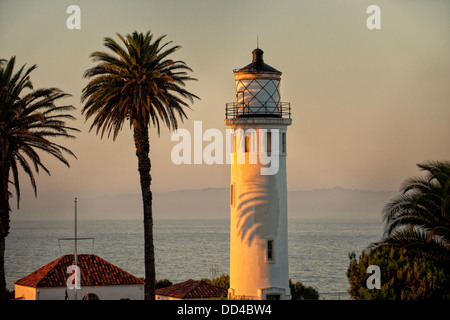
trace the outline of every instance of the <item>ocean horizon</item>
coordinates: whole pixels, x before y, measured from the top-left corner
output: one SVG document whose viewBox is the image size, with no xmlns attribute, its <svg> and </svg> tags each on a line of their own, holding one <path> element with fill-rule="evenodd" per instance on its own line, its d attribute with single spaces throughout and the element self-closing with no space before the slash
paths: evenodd
<svg viewBox="0 0 450 320">
<path fill-rule="evenodd" d="M 320 294 L 320 299 L 348 299 L 347 291 L 349 286 L 345 273 L 349 264 L 348 254 L 353 251 L 358 255 L 372 243 L 381 239 L 384 226 L 380 219 L 366 218 L 357 219 L 341 218 L 290 218 L 288 228 L 289 278 L 294 282 L 300 282 L 304 285 L 314 287 Z M 156 268 L 156 276 L 158 280 L 167 279 L 174 283 L 180 282 L 190 279 L 212 278 L 229 273 L 229 219 L 154 219 L 154 233 Z M 74 220 L 40 220 L 16 221 L 12 220 L 10 233 L 6 240 L 5 262 L 7 289 L 14 290 L 14 282 L 63 255 L 74 253 L 74 242 L 62 238 L 74 238 Z M 137 277 L 143 277 L 144 273 L 143 249 L 144 245 L 142 220 L 135 219 L 129 220 L 79 220 L 77 226 L 78 238 L 93 238 L 78 241 L 78 253 L 95 254 Z"/>
</svg>

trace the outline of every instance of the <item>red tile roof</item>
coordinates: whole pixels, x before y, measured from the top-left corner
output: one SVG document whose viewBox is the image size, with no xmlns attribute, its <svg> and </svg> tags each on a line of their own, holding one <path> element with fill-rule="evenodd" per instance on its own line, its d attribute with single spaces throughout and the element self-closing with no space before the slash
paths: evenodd
<svg viewBox="0 0 450 320">
<path fill-rule="evenodd" d="M 188 298 L 192 299 L 201 298 L 208 298 L 227 297 L 227 290 L 221 287 L 215 286 L 206 282 L 189 279 L 189 280 L 166 287 L 162 288 L 156 290 L 156 295 L 167 296 L 175 298 L 185 299 Z"/>
<path fill-rule="evenodd" d="M 81 277 L 81 286 L 99 286 L 118 285 L 145 284 L 142 280 L 132 275 L 95 255 L 87 254 L 79 254 L 77 257 L 77 264 L 80 269 Z M 56 287 L 67 286 L 66 280 L 71 276 L 67 272 L 67 268 L 74 263 L 74 255 L 64 255 L 33 272 L 27 276 L 16 281 L 14 284 L 23 286 L 34 287 Z"/>
</svg>

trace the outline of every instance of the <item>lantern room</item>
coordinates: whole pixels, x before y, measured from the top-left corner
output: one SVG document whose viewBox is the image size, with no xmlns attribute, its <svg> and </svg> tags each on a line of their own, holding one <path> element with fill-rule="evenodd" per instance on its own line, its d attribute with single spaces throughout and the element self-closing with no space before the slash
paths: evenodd
<svg viewBox="0 0 450 320">
<path fill-rule="evenodd" d="M 280 86 L 281 72 L 265 63 L 263 59 L 263 50 L 258 48 L 252 51 L 253 58 L 251 63 L 244 67 L 239 69 L 233 70 L 235 76 L 236 90 L 236 98 L 235 102 L 227 103 L 226 108 L 226 119 L 241 118 L 264 117 L 286 118 L 290 118 L 290 104 L 285 102 L 281 102 L 280 97 Z"/>
</svg>

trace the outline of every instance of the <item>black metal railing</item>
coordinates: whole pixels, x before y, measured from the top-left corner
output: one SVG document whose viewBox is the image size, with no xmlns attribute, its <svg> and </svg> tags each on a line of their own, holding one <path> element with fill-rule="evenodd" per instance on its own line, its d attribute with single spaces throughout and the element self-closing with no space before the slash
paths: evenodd
<svg viewBox="0 0 450 320">
<path fill-rule="evenodd" d="M 246 118 L 257 117 L 263 117 L 284 118 L 291 119 L 291 110 L 289 102 L 280 102 L 275 104 L 245 103 L 241 103 L 231 102 L 226 104 L 226 119 Z"/>
</svg>

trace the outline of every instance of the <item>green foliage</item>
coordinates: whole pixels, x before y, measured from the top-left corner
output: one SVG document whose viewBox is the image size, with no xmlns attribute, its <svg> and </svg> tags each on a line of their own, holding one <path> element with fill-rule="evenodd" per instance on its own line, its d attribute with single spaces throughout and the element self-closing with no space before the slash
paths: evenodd
<svg viewBox="0 0 450 320">
<path fill-rule="evenodd" d="M 53 138 L 67 138 L 74 139 L 75 137 L 72 133 L 80 131 L 75 128 L 67 126 L 66 120 L 75 120 L 75 117 L 69 113 L 76 109 L 71 105 L 55 105 L 62 99 L 71 96 L 57 88 L 48 88 L 34 89 L 30 78 L 32 71 L 36 69 L 36 65 L 25 70 L 25 64 L 15 73 L 13 73 L 16 59 L 12 56 L 5 67 L 0 64 L 0 179 L 2 196 L 7 194 L 10 184 L 14 186 L 16 194 L 18 208 L 21 194 L 19 174 L 20 168 L 30 178 L 30 182 L 37 197 L 37 187 L 34 172 L 38 173 L 42 170 L 50 175 L 49 169 L 45 166 L 39 153 L 41 152 L 50 155 L 69 167 L 69 162 L 66 158 L 66 154 L 77 158 L 70 150 L 55 142 Z M 3 202 L 1 208 L 9 209 L 9 204 Z M 0 201 L 8 201 L 7 196 Z M 7 236 L 3 232 L 1 236 Z"/>
<path fill-rule="evenodd" d="M 187 81 L 197 80 L 187 75 L 192 69 L 187 66 L 185 62 L 178 60 L 173 60 L 169 57 L 178 50 L 180 46 L 168 47 L 172 42 L 162 43 L 165 36 L 154 39 L 154 35 L 150 31 L 143 33 L 137 31 L 123 36 L 117 33 L 120 43 L 109 37 L 104 38 L 104 44 L 110 52 L 93 52 L 90 56 L 97 65 L 87 70 L 83 76 L 91 80 L 82 91 L 82 102 L 86 102 L 81 112 L 85 115 L 86 120 L 92 117 L 94 119 L 90 129 L 97 128 L 97 134 L 101 133 L 102 137 L 106 133 L 116 139 L 125 122 L 129 122 L 134 128 L 138 123 L 143 123 L 146 129 L 152 124 L 160 131 L 160 122 L 170 129 L 177 129 L 179 120 L 187 119 L 184 109 L 191 109 L 186 99 L 191 102 L 199 98 L 184 88 Z"/>
<path fill-rule="evenodd" d="M 16 60 L 14 56 L 4 65 L 5 60 L 0 58 L 0 299 L 7 297 L 4 262 L 5 239 L 9 233 L 10 225 L 10 206 L 9 201 L 13 194 L 9 187 L 14 187 L 18 209 L 21 197 L 21 190 L 19 173 L 29 177 L 32 189 L 37 197 L 37 186 L 35 175 L 43 171 L 50 175 L 50 171 L 43 160 L 48 160 L 48 156 L 55 158 L 68 167 L 70 167 L 67 155 L 77 158 L 70 150 L 53 140 L 63 138 L 75 139 L 74 133 L 80 131 L 65 124 L 67 120 L 75 120 L 71 113 L 75 108 L 71 105 L 58 105 L 61 99 L 71 96 L 57 88 L 47 88 L 35 89 L 30 79 L 32 71 L 36 69 L 36 65 L 26 69 L 24 64 L 16 73 L 14 69 Z M 44 153 L 46 158 L 42 157 Z"/>
<path fill-rule="evenodd" d="M 428 161 L 417 165 L 420 169 L 427 174 L 423 177 L 413 177 L 405 180 L 400 190 L 400 194 L 393 198 L 383 209 L 383 218 L 386 223 L 385 228 L 385 238 L 374 246 L 389 245 L 407 246 L 410 252 L 415 251 L 434 259 L 439 262 L 450 264 L 450 161 Z"/>
<path fill-rule="evenodd" d="M 210 279 L 204 278 L 200 280 L 203 281 L 204 281 L 210 284 L 227 289 L 229 289 L 230 283 L 230 279 L 229 275 L 222 274 L 221 276 L 212 280 Z"/>
<path fill-rule="evenodd" d="M 11 300 L 15 298 L 15 290 L 10 290 L 6 288 L 5 292 L 4 293 L 0 295 L 0 300 Z"/>
<path fill-rule="evenodd" d="M 155 289 L 157 289 L 167 287 L 172 285 L 173 284 L 170 280 L 166 279 L 162 280 L 157 280 L 155 283 Z"/>
<path fill-rule="evenodd" d="M 433 260 L 417 255 L 413 255 L 404 248 L 383 246 L 361 254 L 357 262 L 355 252 L 349 253 L 350 264 L 346 274 L 350 284 L 349 294 L 353 299 L 362 300 L 419 300 L 442 299 L 450 299 L 450 275 L 444 268 L 437 266 Z M 376 265 L 380 268 L 381 274 L 381 289 L 368 289 L 366 282 L 369 275 L 366 268 L 370 265 Z"/>
<path fill-rule="evenodd" d="M 291 290 L 292 301 L 293 300 L 318 300 L 319 298 L 319 294 L 317 290 L 310 286 L 305 287 L 301 282 L 297 282 L 294 284 L 291 279 L 290 281 L 289 279 L 289 286 Z"/>
<path fill-rule="evenodd" d="M 136 31 L 125 36 L 117 33 L 120 43 L 109 37 L 104 38 L 104 44 L 108 52 L 95 51 L 90 56 L 97 65 L 85 71 L 84 76 L 91 81 L 83 88 L 81 99 L 85 104 L 81 111 L 85 118 L 93 120 L 89 130 L 96 128 L 96 133 L 102 136 L 106 133 L 116 139 L 124 124 L 128 122 L 133 131 L 133 137 L 136 149 L 143 205 L 144 227 L 144 243 L 145 249 L 144 259 L 146 283 L 145 288 L 145 296 L 149 301 L 154 299 L 154 284 L 156 279 L 154 247 L 152 234 L 153 220 L 151 185 L 151 172 L 149 128 L 152 124 L 160 135 L 160 125 L 164 125 L 172 130 L 178 128 L 178 122 L 188 118 L 184 109 L 191 109 L 188 103 L 200 98 L 183 88 L 186 82 L 193 80 L 187 73 L 193 70 L 182 61 L 173 59 L 169 57 L 181 47 L 177 46 L 168 47 L 171 42 L 162 43 L 165 36 L 155 39 L 151 32 L 141 33 Z"/>
</svg>

